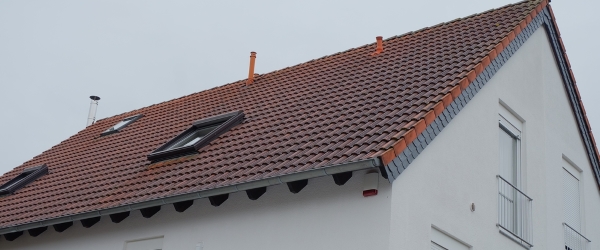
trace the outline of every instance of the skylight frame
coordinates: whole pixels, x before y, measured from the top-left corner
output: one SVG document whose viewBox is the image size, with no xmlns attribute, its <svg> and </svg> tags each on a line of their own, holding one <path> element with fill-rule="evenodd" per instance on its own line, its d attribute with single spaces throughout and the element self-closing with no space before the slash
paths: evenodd
<svg viewBox="0 0 600 250">
<path fill-rule="evenodd" d="M 39 178 L 47 174 L 48 170 L 47 166 L 45 164 L 38 166 L 24 169 L 22 173 L 5 183 L 0 186 L 0 196 L 13 194 L 13 193 L 27 185 L 33 182 Z"/>
<path fill-rule="evenodd" d="M 143 117 L 143 114 L 139 114 L 137 115 L 131 116 L 126 118 L 122 120 L 105 131 L 101 133 L 101 136 L 104 136 L 116 133 L 118 132 L 132 123 Z M 123 124 L 117 128 L 115 127 L 121 123 L 125 123 Z"/>
<path fill-rule="evenodd" d="M 174 158 L 197 153 L 199 149 L 205 146 L 218 137 L 243 121 L 244 117 L 244 113 L 241 110 L 232 112 L 207 118 L 193 122 L 192 126 L 155 150 L 147 156 L 148 160 L 155 162 Z M 174 147 L 173 146 L 189 138 L 200 131 L 216 125 L 216 127 L 207 133 L 196 142 L 190 145 Z"/>
</svg>

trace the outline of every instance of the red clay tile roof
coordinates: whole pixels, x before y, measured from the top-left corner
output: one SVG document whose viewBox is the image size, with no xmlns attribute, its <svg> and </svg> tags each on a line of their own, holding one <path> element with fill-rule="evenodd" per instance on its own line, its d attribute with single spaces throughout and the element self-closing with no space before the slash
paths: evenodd
<svg viewBox="0 0 600 250">
<path fill-rule="evenodd" d="M 384 40 L 384 52 L 374 56 L 375 44 L 371 44 L 258 76 L 253 83 L 247 87 L 244 80 L 101 120 L 10 172 L 0 177 L 2 184 L 20 173 L 24 168 L 46 164 L 50 173 L 12 195 L 0 199 L 0 228 L 23 224 L 146 201 L 158 198 L 214 188 L 382 156 L 384 163 L 418 134 L 453 98 L 456 92 L 468 85 L 497 52 L 519 31 L 523 20 L 527 20 L 548 2 L 536 0 L 522 2 Z M 195 120 L 243 109 L 246 120 L 200 150 L 199 154 L 152 164 L 146 158 L 148 154 L 189 127 Z M 101 133 L 123 119 L 138 114 L 145 115 L 118 133 L 100 138 Z"/>
</svg>

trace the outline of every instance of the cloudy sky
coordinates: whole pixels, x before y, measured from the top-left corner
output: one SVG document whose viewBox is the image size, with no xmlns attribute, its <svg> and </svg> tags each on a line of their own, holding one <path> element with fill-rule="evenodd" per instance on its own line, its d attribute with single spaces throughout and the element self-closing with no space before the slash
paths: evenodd
<svg viewBox="0 0 600 250">
<path fill-rule="evenodd" d="M 394 1 L 372 0 L 368 1 L 340 0 L 269 1 L 265 0 L 214 1 L 196 0 L 161 1 L 151 0 L 54 1 L 1 0 L 0 5 L 0 169 L 1 175 L 71 136 L 85 127 L 91 94 L 102 97 L 98 110 L 97 118 L 104 118 L 241 79 L 247 76 L 249 51 L 258 51 L 256 73 L 265 73 L 351 48 L 374 42 L 377 35 L 386 38 L 505 5 L 515 0 L 466 0 Z M 593 77 L 599 66 L 600 51 L 594 45 L 600 37 L 600 15 L 596 15 L 600 1 L 584 0 L 553 0 L 551 4 L 555 12 L 561 32 L 591 124 L 600 130 L 600 99 L 594 96 L 600 89 L 597 78 Z"/>
</svg>

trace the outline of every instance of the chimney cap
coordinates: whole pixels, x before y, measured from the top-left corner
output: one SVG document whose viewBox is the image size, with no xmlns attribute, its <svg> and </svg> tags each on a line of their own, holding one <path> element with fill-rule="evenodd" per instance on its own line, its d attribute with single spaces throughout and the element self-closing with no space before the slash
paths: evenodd
<svg viewBox="0 0 600 250">
<path fill-rule="evenodd" d="M 96 96 L 90 96 L 90 99 L 96 101 L 100 100 L 100 97 Z"/>
</svg>

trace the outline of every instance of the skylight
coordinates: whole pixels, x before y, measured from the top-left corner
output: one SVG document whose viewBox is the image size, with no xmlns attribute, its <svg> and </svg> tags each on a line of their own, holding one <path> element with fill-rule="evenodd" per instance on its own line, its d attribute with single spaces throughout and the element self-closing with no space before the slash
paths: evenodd
<svg viewBox="0 0 600 250">
<path fill-rule="evenodd" d="M 101 136 L 104 136 L 118 132 L 123 128 L 130 124 L 144 116 L 142 114 L 138 114 L 140 115 L 137 115 L 126 118 L 107 130 L 102 133 Z"/>
<path fill-rule="evenodd" d="M 48 173 L 47 165 L 43 165 L 39 166 L 25 169 L 22 173 L 17 176 L 4 184 L 0 188 L 0 195 L 6 195 L 11 194 L 42 176 Z"/>
<path fill-rule="evenodd" d="M 206 145 L 219 136 L 243 121 L 244 115 L 242 111 L 233 112 L 208 118 L 197 121 L 192 124 L 192 126 L 148 155 L 148 159 L 153 162 L 187 155 L 197 153 L 200 148 Z"/>
</svg>

